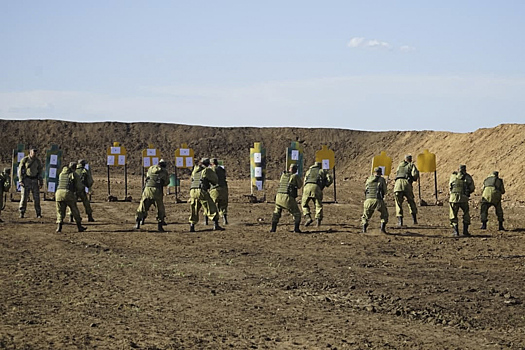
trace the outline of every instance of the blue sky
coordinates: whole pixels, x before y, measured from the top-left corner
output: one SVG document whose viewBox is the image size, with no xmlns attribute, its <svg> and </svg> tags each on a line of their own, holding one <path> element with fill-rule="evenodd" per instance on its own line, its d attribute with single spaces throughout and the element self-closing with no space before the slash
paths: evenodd
<svg viewBox="0 0 525 350">
<path fill-rule="evenodd" d="M 435 130 L 467 132 L 504 123 L 523 123 L 525 119 L 525 20 L 525 1 L 294 1 L 55 1 L 0 0 L 0 119 L 56 119 L 86 122 L 105 121 L 150 121 L 214 126 L 323 127 L 378 131 L 383 130 Z"/>
</svg>

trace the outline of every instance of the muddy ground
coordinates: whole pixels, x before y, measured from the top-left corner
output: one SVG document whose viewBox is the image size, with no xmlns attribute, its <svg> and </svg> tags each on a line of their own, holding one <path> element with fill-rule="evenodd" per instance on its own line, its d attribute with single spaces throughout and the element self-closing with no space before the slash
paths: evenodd
<svg viewBox="0 0 525 350">
<path fill-rule="evenodd" d="M 221 233 L 199 223 L 196 233 L 188 233 L 188 203 L 176 203 L 173 195 L 166 197 L 168 232 L 158 233 L 152 220 L 154 211 L 140 231 L 132 230 L 139 195 L 133 192 L 133 202 L 107 203 L 103 179 L 98 178 L 93 202 L 95 223 L 86 223 L 88 231 L 77 234 L 74 224 L 66 224 L 61 234 L 55 233 L 55 202 L 43 201 L 43 219 L 36 219 L 31 209 L 23 220 L 18 218 L 17 203 L 8 202 L 0 229 L 0 349 L 367 349 L 525 349 L 524 277 L 525 273 L 525 207 L 518 201 L 504 201 L 507 231 L 499 233 L 493 208 L 490 214 L 488 231 L 479 231 L 479 196 L 474 196 L 471 203 L 473 221 L 471 238 L 451 238 L 445 194 L 440 195 L 446 206 L 421 206 L 419 224 L 414 226 L 407 218 L 405 227 L 396 228 L 392 194 L 387 198 L 391 220 L 387 227 L 389 235 L 379 233 L 379 214 L 374 214 L 369 232 L 362 235 L 359 220 L 362 209 L 362 182 L 338 180 L 337 203 L 325 204 L 325 220 L 320 228 L 306 227 L 303 234 L 292 233 L 292 216 L 284 215 L 276 233 L 269 233 L 273 203 L 248 203 L 248 181 L 230 180 L 230 222 Z M 276 181 L 269 181 L 268 200 L 275 194 Z M 333 191 L 328 187 L 325 198 L 330 201 Z M 136 184 L 141 180 L 136 176 L 130 182 Z M 184 190 L 180 197 L 188 198 Z"/>
</svg>

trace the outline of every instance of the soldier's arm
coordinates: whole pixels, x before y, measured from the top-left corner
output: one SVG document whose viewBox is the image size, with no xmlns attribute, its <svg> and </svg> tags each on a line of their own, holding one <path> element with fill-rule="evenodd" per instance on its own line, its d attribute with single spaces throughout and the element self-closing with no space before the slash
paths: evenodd
<svg viewBox="0 0 525 350">
<path fill-rule="evenodd" d="M 500 179 L 501 183 L 501 194 L 505 194 L 505 190 L 503 180 Z"/>
<path fill-rule="evenodd" d="M 207 168 L 202 171 L 206 172 L 202 175 L 212 184 L 215 185 L 218 183 L 218 178 L 216 174 L 212 169 Z"/>
<path fill-rule="evenodd" d="M 417 181 L 419 179 L 419 175 L 420 175 L 419 171 L 415 165 L 413 163 L 412 172 L 412 179 L 413 177 L 414 181 Z"/>
<path fill-rule="evenodd" d="M 37 174 L 38 174 L 37 176 L 40 182 L 43 180 L 43 166 L 41 161 L 39 159 L 37 166 Z"/>
<path fill-rule="evenodd" d="M 168 186 L 170 181 L 169 179 L 169 175 L 167 171 L 163 171 L 162 174 L 161 179 L 162 185 L 163 187 Z"/>
<path fill-rule="evenodd" d="M 20 183 L 22 183 L 23 177 L 23 170 L 25 166 L 26 160 L 25 156 L 20 162 L 19 164 L 17 173 Z"/>
<path fill-rule="evenodd" d="M 298 189 L 300 189 L 303 185 L 303 181 L 300 176 L 296 175 L 295 176 L 295 182 Z"/>
<path fill-rule="evenodd" d="M 329 171 L 330 170 L 326 170 L 325 172 L 326 178 L 326 187 L 329 187 L 333 182 L 333 178 Z"/>
</svg>

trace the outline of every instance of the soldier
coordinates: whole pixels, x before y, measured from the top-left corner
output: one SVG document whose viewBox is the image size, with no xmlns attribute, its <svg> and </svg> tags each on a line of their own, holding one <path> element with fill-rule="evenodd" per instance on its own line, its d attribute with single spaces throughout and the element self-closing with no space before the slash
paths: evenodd
<svg viewBox="0 0 525 350">
<path fill-rule="evenodd" d="M 453 228 L 453 236 L 455 237 L 459 236 L 458 223 L 458 212 L 461 207 L 463 213 L 463 235 L 470 236 L 468 229 L 470 224 L 469 201 L 470 194 L 474 192 L 475 188 L 474 182 L 471 176 L 466 171 L 466 165 L 460 165 L 459 172 L 453 172 L 449 180 L 450 192 L 449 204 L 450 206 L 449 215 L 450 219 L 450 223 Z"/>
<path fill-rule="evenodd" d="M 6 203 L 4 201 L 4 193 L 8 192 L 11 186 L 11 180 L 10 175 L 11 169 L 9 168 L 4 168 L 3 172 L 1 173 L 0 174 L 0 214 L 2 210 L 3 210 Z M 4 222 L 3 221 L 0 217 L 0 222 Z"/>
<path fill-rule="evenodd" d="M 20 218 L 23 218 L 25 213 L 30 192 L 33 192 L 33 200 L 37 218 L 41 218 L 40 194 L 39 192 L 43 185 L 43 180 L 42 163 L 36 155 L 38 151 L 35 147 L 29 150 L 29 155 L 24 157 L 21 161 L 18 168 L 18 176 L 21 189 L 21 198 L 19 206 Z"/>
<path fill-rule="evenodd" d="M 93 179 L 90 171 L 85 168 L 86 161 L 82 159 L 77 162 L 76 168 L 76 172 L 79 176 L 84 187 L 90 190 L 93 184 Z M 92 215 L 93 212 L 90 203 L 89 199 L 85 190 L 79 193 L 78 197 L 84 205 L 85 210 L 88 217 L 88 222 L 93 222 L 95 221 Z M 70 223 L 73 219 L 72 213 L 70 213 Z"/>
<path fill-rule="evenodd" d="M 66 168 L 65 166 L 59 176 L 57 190 L 55 194 L 57 217 L 57 227 L 56 232 L 62 232 L 63 221 L 66 213 L 66 207 L 69 207 L 77 224 L 78 232 L 84 232 L 87 228 L 82 226 L 80 214 L 76 202 L 78 193 L 84 191 L 84 187 L 79 176 L 75 171 L 76 167 L 76 162 L 71 162 Z"/>
<path fill-rule="evenodd" d="M 304 187 L 302 195 L 302 202 L 303 214 L 306 219 L 304 226 L 308 226 L 313 223 L 313 221 L 310 213 L 309 202 L 312 200 L 315 204 L 317 227 L 319 227 L 323 218 L 323 206 L 322 202 L 323 198 L 323 189 L 331 185 L 333 181 L 333 178 L 327 170 L 321 168 L 321 162 L 316 162 L 306 171 L 304 182 Z"/>
<path fill-rule="evenodd" d="M 277 225 L 281 216 L 282 210 L 285 209 L 289 211 L 294 217 L 294 232 L 301 233 L 299 227 L 301 219 L 301 213 L 296 200 L 298 194 L 297 191 L 303 186 L 302 180 L 297 173 L 297 164 L 291 164 L 288 171 L 284 171 L 281 176 L 279 185 L 277 191 L 275 202 L 275 209 L 272 218 L 272 227 L 270 232 L 276 232 Z"/>
<path fill-rule="evenodd" d="M 376 167 L 374 170 L 374 174 L 367 178 L 365 186 L 365 196 L 364 209 L 362 217 L 362 232 L 366 233 L 368 222 L 371 218 L 375 210 L 380 211 L 381 227 L 381 232 L 387 234 L 386 227 L 389 215 L 386 204 L 384 202 L 384 197 L 387 191 L 387 185 L 385 180 L 382 176 L 382 168 Z"/>
<path fill-rule="evenodd" d="M 145 217 L 151 205 L 155 204 L 157 208 L 158 214 L 157 212 L 158 230 L 160 232 L 165 232 L 163 226 L 165 215 L 165 207 L 163 201 L 164 190 L 163 188 L 169 184 L 169 175 L 166 169 L 168 163 L 162 158 L 157 165 L 153 165 L 148 168 L 145 185 L 140 203 L 136 213 L 136 222 L 135 229 L 139 229 L 142 221 Z"/>
<path fill-rule="evenodd" d="M 505 191 L 503 180 L 499 176 L 499 172 L 495 170 L 492 174 L 487 177 L 484 181 L 482 190 L 481 213 L 481 218 L 482 224 L 481 229 L 484 230 L 487 228 L 488 214 L 488 209 L 494 205 L 499 224 L 498 230 L 502 231 L 504 230 L 503 223 L 504 220 L 502 207 L 501 204 L 501 198 Z"/>
<path fill-rule="evenodd" d="M 195 232 L 195 225 L 199 220 L 199 211 L 202 206 L 205 213 L 203 214 L 214 221 L 214 230 L 224 230 L 224 228 L 220 227 L 218 222 L 219 216 L 215 203 L 211 198 L 209 192 L 210 186 L 218 184 L 218 178 L 216 173 L 210 168 L 210 160 L 207 158 L 202 158 L 198 165 L 195 166 L 192 172 L 191 178 L 190 195 L 190 200 L 191 214 L 189 219 L 190 227 L 190 232 Z"/>
<path fill-rule="evenodd" d="M 212 170 L 216 173 L 218 179 L 218 183 L 216 185 L 212 185 L 210 191 L 210 196 L 215 203 L 218 211 L 223 218 L 223 222 L 226 226 L 228 223 L 227 218 L 228 196 L 228 187 L 226 177 L 226 172 L 224 168 L 219 165 L 218 161 L 215 157 L 211 162 L 212 166 Z"/>
<path fill-rule="evenodd" d="M 419 176 L 419 172 L 412 160 L 412 155 L 406 155 L 404 160 L 398 166 L 396 172 L 396 177 L 394 189 L 396 208 L 396 214 L 398 221 L 398 226 L 403 226 L 403 210 L 402 205 L 405 197 L 406 197 L 413 220 L 413 224 L 417 224 L 417 207 L 414 198 L 412 183 L 418 180 Z"/>
</svg>

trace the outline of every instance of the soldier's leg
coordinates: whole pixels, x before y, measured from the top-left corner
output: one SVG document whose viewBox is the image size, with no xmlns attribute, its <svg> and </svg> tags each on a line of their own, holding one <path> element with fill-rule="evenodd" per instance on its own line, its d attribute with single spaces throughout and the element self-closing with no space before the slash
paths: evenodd
<svg viewBox="0 0 525 350">
<path fill-rule="evenodd" d="M 206 215 L 213 221 L 214 221 L 218 220 L 219 216 L 215 202 L 209 197 L 207 199 L 203 200 L 202 201 L 202 205 L 204 209 L 204 215 Z"/>
<path fill-rule="evenodd" d="M 488 210 L 490 206 L 490 203 L 488 202 L 482 202 L 480 208 L 480 216 L 481 222 L 487 222 L 488 220 Z"/>
<path fill-rule="evenodd" d="M 499 222 L 503 222 L 504 220 L 504 216 L 502 207 L 501 202 L 496 203 L 498 204 L 494 204 L 496 212 L 497 217 Z"/>
<path fill-rule="evenodd" d="M 4 189 L 0 188 L 0 216 L 1 214 L 1 213 L 3 205 L 3 190 Z M 4 222 L 1 219 L 0 217 L 0 222 Z"/>
<path fill-rule="evenodd" d="M 33 194 L 34 206 L 37 217 L 42 215 L 41 214 L 40 194 L 40 189 L 39 187 L 38 180 L 34 179 L 33 181 L 32 179 L 32 190 Z"/>
<path fill-rule="evenodd" d="M 403 209 L 402 207 L 404 200 L 405 195 L 404 192 L 395 192 L 394 196 L 395 198 L 396 212 L 396 216 L 399 217 L 403 217 Z"/>
<path fill-rule="evenodd" d="M 67 205 L 65 201 L 56 201 L 56 210 L 57 218 L 56 222 L 57 224 L 61 224 L 63 223 L 66 212 Z"/>
<path fill-rule="evenodd" d="M 201 205 L 201 203 L 199 199 L 195 198 L 190 198 L 190 209 L 191 211 L 189 219 L 189 223 L 193 225 L 197 224 L 199 220 L 199 212 Z"/>
<path fill-rule="evenodd" d="M 463 211 L 463 223 L 467 225 L 470 225 L 470 221 L 469 204 L 468 202 L 463 202 L 465 203 L 461 203 L 461 208 Z"/>
<path fill-rule="evenodd" d="M 417 214 L 418 212 L 417 206 L 416 204 L 414 195 L 412 191 L 406 191 L 405 195 L 407 199 L 407 202 L 409 206 L 410 212 L 412 214 Z"/>
<path fill-rule="evenodd" d="M 76 200 L 72 201 L 65 202 L 70 209 L 74 219 L 77 224 L 81 223 L 82 219 L 80 215 L 80 212 L 78 208 Z"/>
<path fill-rule="evenodd" d="M 221 208 L 222 214 L 223 216 L 227 215 L 227 211 L 229 202 L 229 195 L 228 188 L 224 188 L 222 191 L 221 196 Z"/>
<path fill-rule="evenodd" d="M 91 207 L 89 199 L 86 193 L 84 192 L 82 192 L 82 193 L 79 197 L 85 209 L 86 213 L 86 215 L 91 216 L 93 212 Z"/>
<path fill-rule="evenodd" d="M 303 215 L 308 218 L 311 219 L 311 214 L 309 206 L 309 202 L 313 199 L 307 196 L 303 196 L 301 202 L 301 206 L 303 211 Z"/>
<path fill-rule="evenodd" d="M 24 186 L 21 186 L 21 197 L 19 205 L 20 216 L 23 217 L 27 207 L 28 197 L 29 199 L 30 185 L 30 179 L 25 178 L 23 181 Z"/>
<path fill-rule="evenodd" d="M 322 198 L 316 198 L 313 200 L 315 205 L 316 213 L 315 217 L 318 219 L 322 220 L 324 216 L 324 210 L 322 200 Z"/>
<path fill-rule="evenodd" d="M 281 205 L 276 203 L 274 211 L 272 215 L 272 223 L 278 223 L 281 217 L 283 208 Z"/>
<path fill-rule="evenodd" d="M 363 214 L 361 220 L 362 225 L 368 225 L 368 223 L 372 216 L 376 208 L 377 202 L 373 200 L 367 199 L 366 199 L 363 206 Z"/>
<path fill-rule="evenodd" d="M 388 210 L 386 205 L 383 200 L 378 200 L 377 209 L 380 213 L 381 224 L 382 223 L 387 224 L 388 222 L 389 215 Z"/>
<path fill-rule="evenodd" d="M 150 199 L 142 197 L 136 212 L 136 219 L 138 220 L 142 220 L 145 216 L 148 211 L 150 206 L 151 206 L 151 202 Z"/>
<path fill-rule="evenodd" d="M 157 218 L 158 222 L 164 222 L 164 220 L 166 216 L 165 206 L 163 202 L 163 195 L 162 193 L 156 198 L 157 214 Z"/>
</svg>

